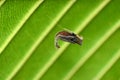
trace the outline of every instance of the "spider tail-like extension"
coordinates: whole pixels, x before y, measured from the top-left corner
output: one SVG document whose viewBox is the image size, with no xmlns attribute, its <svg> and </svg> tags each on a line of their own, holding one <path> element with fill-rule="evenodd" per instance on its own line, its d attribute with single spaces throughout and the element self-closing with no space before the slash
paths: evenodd
<svg viewBox="0 0 120 80">
<path fill-rule="evenodd" d="M 60 48 L 59 43 L 58 45 L 59 36 L 56 36 L 55 39 L 55 44 L 56 48 Z"/>
</svg>

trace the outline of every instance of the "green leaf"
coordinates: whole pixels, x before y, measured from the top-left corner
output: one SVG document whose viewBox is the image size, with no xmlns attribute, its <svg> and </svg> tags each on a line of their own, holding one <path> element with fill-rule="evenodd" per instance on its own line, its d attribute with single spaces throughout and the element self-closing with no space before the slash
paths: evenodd
<svg viewBox="0 0 120 80">
<path fill-rule="evenodd" d="M 63 0 L 65 1 L 59 0 L 23 0 L 25 1 L 19 0 L 1 0 L 0 3 L 0 80 L 39 80 L 37 79 L 44 80 L 101 80 L 116 80 L 120 79 L 120 69 L 119 71 L 120 63 L 120 47 L 119 43 L 120 39 L 120 11 L 119 0 Z M 82 46 L 61 41 L 60 44 L 60 48 L 56 50 L 54 43 L 55 34 L 60 31 L 64 30 L 66 29 L 72 31 L 79 35 L 83 36 L 84 40 Z"/>
</svg>

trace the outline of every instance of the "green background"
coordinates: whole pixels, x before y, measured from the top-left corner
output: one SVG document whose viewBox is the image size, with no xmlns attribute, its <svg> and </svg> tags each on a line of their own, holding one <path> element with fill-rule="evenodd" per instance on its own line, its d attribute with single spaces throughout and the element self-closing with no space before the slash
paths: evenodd
<svg viewBox="0 0 120 80">
<path fill-rule="evenodd" d="M 0 80 L 58 80 L 120 80 L 120 0 L 0 0 Z M 83 44 L 84 45 L 80 46 L 75 44 L 70 44 L 66 42 L 60 41 L 61 49 L 56 49 L 54 45 L 54 38 L 56 33 L 63 30 L 69 30 L 74 32 L 79 35 L 84 37 Z"/>
</svg>

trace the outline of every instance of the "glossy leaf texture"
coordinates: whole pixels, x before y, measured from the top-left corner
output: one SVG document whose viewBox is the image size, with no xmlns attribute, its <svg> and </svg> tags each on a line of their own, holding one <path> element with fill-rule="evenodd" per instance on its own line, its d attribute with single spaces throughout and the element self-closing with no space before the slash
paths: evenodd
<svg viewBox="0 0 120 80">
<path fill-rule="evenodd" d="M 0 3 L 0 80 L 119 80 L 120 78 L 120 44 L 119 46 L 120 38 L 120 11 L 119 0 L 1 0 Z M 82 46 L 76 44 L 72 44 L 62 41 L 59 42 L 61 47 L 62 48 L 56 49 L 54 44 L 54 40 L 56 33 L 63 30 L 71 31 L 83 37 L 84 38 Z"/>
</svg>

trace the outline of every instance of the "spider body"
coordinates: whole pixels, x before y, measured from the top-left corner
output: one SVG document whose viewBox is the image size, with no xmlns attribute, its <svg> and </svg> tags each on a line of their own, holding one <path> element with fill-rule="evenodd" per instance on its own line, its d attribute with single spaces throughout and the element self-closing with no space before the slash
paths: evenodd
<svg viewBox="0 0 120 80">
<path fill-rule="evenodd" d="M 55 39 L 55 45 L 57 48 L 61 48 L 60 47 L 58 43 L 59 38 L 61 40 L 75 44 L 75 43 L 81 45 L 82 45 L 83 37 L 79 37 L 79 36 L 72 32 L 65 31 L 61 31 L 57 33 Z"/>
</svg>

